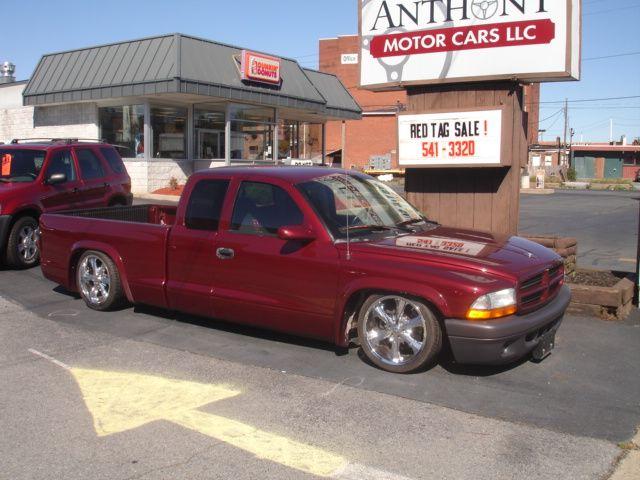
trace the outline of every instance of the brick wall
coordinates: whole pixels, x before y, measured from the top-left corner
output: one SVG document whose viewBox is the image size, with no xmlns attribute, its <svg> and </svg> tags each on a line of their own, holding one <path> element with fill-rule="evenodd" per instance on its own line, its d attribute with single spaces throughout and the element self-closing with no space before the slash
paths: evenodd
<svg viewBox="0 0 640 480">
<path fill-rule="evenodd" d="M 397 105 L 406 103 L 406 91 L 382 92 L 372 92 L 358 88 L 359 82 L 359 65 L 341 65 L 341 54 L 354 53 L 359 53 L 358 36 L 344 36 L 340 38 L 320 40 L 320 70 L 337 75 L 363 109 L 364 112 L 372 112 L 381 111 L 394 113 L 391 115 L 378 115 L 366 116 L 360 121 L 346 121 L 346 150 L 343 164 L 347 169 L 353 166 L 362 167 L 369 165 L 370 156 L 392 154 L 392 167 L 397 167 L 397 148 L 396 117 L 395 113 Z M 342 129 L 341 122 L 327 122 L 327 151 L 339 150 L 342 145 Z"/>
</svg>

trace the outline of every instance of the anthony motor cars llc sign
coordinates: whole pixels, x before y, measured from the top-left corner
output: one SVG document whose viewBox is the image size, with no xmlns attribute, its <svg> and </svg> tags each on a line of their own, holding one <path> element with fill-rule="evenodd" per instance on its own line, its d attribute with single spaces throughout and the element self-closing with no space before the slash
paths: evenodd
<svg viewBox="0 0 640 480">
<path fill-rule="evenodd" d="M 241 52 L 240 66 L 241 76 L 242 80 L 279 85 L 281 80 L 280 72 L 281 70 L 281 62 L 279 58 L 274 57 L 245 50 Z"/>
<path fill-rule="evenodd" d="M 366 88 L 381 89 L 404 85 L 502 79 L 513 79 L 535 81 L 579 79 L 581 0 L 361 0 L 361 85 Z"/>
<path fill-rule="evenodd" d="M 502 125 L 503 111 L 499 109 L 459 112 L 410 115 L 400 115 L 398 120 L 399 158 L 399 166 L 497 166 L 501 165 Z"/>
</svg>

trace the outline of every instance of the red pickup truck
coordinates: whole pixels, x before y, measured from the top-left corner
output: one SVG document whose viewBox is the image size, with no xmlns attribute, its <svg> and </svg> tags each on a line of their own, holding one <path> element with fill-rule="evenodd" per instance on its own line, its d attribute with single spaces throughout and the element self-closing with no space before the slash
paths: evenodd
<svg viewBox="0 0 640 480">
<path fill-rule="evenodd" d="M 38 219 L 42 212 L 121 205 L 130 205 L 132 201 L 131 182 L 122 159 L 114 147 L 105 143 L 81 141 L 70 139 L 53 139 L 49 140 L 14 140 L 8 145 L 0 145 L 0 260 L 16 268 L 26 268 L 36 266 L 40 258 L 37 244 L 38 230 Z"/>
<path fill-rule="evenodd" d="M 46 214 L 40 218 L 43 275 L 72 291 L 78 291 L 91 309 L 106 310 L 130 301 L 324 340 L 342 347 L 358 342 L 371 362 L 384 370 L 401 373 L 413 372 L 433 363 L 447 341 L 458 363 L 499 364 L 512 362 L 532 353 L 536 359 L 547 356 L 570 299 L 561 259 L 552 251 L 519 237 L 499 238 L 487 233 L 447 228 L 428 220 L 390 187 L 364 174 L 317 167 L 229 167 L 197 173 L 190 178 L 178 207 L 152 205 Z"/>
</svg>

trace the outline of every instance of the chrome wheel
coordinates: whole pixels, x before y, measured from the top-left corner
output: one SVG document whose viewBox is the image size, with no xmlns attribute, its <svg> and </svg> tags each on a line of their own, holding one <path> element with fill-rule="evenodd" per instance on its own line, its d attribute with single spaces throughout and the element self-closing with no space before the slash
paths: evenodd
<svg viewBox="0 0 640 480">
<path fill-rule="evenodd" d="M 103 304 L 108 300 L 111 286 L 111 278 L 109 270 L 107 266 L 102 259 L 94 255 L 87 255 L 82 260 L 79 267 L 79 271 L 78 275 L 80 287 L 83 297 L 92 304 L 98 306 Z"/>
<path fill-rule="evenodd" d="M 37 245 L 39 234 L 38 229 L 30 225 L 26 225 L 18 232 L 18 244 L 17 242 L 18 253 L 23 262 L 27 264 L 32 262 L 37 258 L 38 252 L 38 245 Z"/>
<path fill-rule="evenodd" d="M 392 366 L 401 366 L 409 363 L 424 350 L 427 341 L 426 334 L 427 330 L 425 319 L 421 311 L 419 304 L 401 296 L 392 295 L 380 298 L 370 305 L 365 314 L 364 325 L 364 340 L 372 353 L 384 364 Z"/>
</svg>

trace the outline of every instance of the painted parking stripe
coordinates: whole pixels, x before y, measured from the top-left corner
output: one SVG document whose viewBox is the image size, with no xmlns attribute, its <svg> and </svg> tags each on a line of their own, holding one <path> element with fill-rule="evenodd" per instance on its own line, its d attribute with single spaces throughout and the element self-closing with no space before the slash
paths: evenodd
<svg viewBox="0 0 640 480">
<path fill-rule="evenodd" d="M 71 367 L 44 353 L 30 348 L 30 352 L 70 372 L 78 384 L 84 401 L 94 420 L 94 428 L 98 436 L 107 436 L 131 430 L 155 421 L 164 420 L 215 439 L 252 454 L 258 458 L 274 462 L 289 468 L 317 476 L 342 480 L 411 480 L 406 477 L 352 463 L 342 456 L 311 445 L 259 429 L 251 425 L 198 410 L 206 405 L 240 395 L 240 391 L 228 385 L 214 385 L 127 372 L 94 370 Z"/>
</svg>

